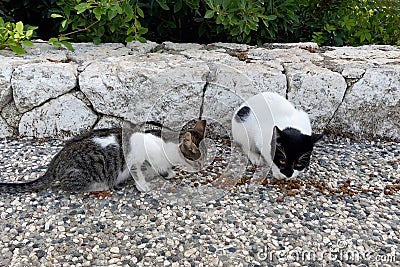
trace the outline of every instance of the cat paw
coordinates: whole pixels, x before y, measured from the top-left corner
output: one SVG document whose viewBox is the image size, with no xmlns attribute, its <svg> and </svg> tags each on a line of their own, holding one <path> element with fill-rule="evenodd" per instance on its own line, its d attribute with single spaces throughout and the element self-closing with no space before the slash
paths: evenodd
<svg viewBox="0 0 400 267">
<path fill-rule="evenodd" d="M 170 172 L 169 170 L 168 177 L 167 175 L 166 179 L 170 179 L 175 177 L 176 176 L 176 172 L 172 170 Z"/>
<path fill-rule="evenodd" d="M 261 157 L 260 155 L 253 154 L 249 154 L 248 157 L 251 163 L 254 165 L 260 166 L 262 164 Z"/>
<path fill-rule="evenodd" d="M 150 191 L 150 187 L 148 183 L 147 182 L 141 183 L 137 183 L 136 181 L 136 187 L 140 192 L 144 192 L 145 193 Z"/>
<path fill-rule="evenodd" d="M 115 185 L 113 186 L 114 190 L 118 190 L 116 191 L 122 190 L 125 186 L 126 188 L 127 182 L 123 182 Z"/>
<path fill-rule="evenodd" d="M 170 179 L 174 177 L 175 177 L 175 172 L 172 170 L 168 170 L 170 171 L 162 171 L 158 173 L 162 178 L 166 179 Z"/>
</svg>

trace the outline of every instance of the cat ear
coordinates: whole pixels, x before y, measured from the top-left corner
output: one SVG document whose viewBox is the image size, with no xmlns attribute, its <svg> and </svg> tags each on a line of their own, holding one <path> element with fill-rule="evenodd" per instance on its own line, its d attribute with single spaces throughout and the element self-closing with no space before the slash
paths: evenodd
<svg viewBox="0 0 400 267">
<path fill-rule="evenodd" d="M 280 146 L 280 143 L 278 141 L 279 139 L 282 135 L 282 131 L 276 126 L 274 126 L 273 130 L 273 134 L 271 142 L 271 149 L 270 154 L 271 152 L 271 157 L 274 158 L 275 153 L 277 145 L 278 146 Z"/>
<path fill-rule="evenodd" d="M 277 126 L 274 126 L 273 131 L 273 138 L 276 139 L 280 137 L 282 137 L 283 133 Z"/>
<path fill-rule="evenodd" d="M 311 136 L 311 140 L 314 144 L 315 143 L 319 141 L 323 138 L 324 135 L 322 134 L 312 134 Z"/>
<path fill-rule="evenodd" d="M 206 120 L 198 120 L 195 125 L 194 128 L 195 131 L 197 132 L 203 137 L 205 136 L 206 122 Z"/>
</svg>

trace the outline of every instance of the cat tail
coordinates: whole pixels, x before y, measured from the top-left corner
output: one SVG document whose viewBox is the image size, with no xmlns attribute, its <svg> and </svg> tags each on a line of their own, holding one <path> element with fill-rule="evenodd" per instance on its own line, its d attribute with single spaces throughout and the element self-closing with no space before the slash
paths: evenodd
<svg viewBox="0 0 400 267">
<path fill-rule="evenodd" d="M 46 173 L 44 175 L 35 180 L 30 181 L 26 182 L 12 183 L 0 183 L 0 192 L 11 193 L 17 193 L 36 192 L 50 187 L 48 186 L 52 184 L 52 176 Z"/>
</svg>

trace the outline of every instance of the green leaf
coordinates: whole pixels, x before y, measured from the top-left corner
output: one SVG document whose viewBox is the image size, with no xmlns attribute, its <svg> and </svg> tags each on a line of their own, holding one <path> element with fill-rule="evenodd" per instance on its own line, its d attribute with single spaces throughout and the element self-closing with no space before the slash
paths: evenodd
<svg viewBox="0 0 400 267">
<path fill-rule="evenodd" d="M 130 5 L 126 5 L 124 9 L 124 12 L 126 16 L 125 20 L 126 22 L 131 21 L 134 17 L 134 13 L 132 7 Z"/>
<path fill-rule="evenodd" d="M 214 15 L 214 11 L 212 10 L 207 10 L 204 16 L 204 18 L 212 18 Z"/>
<path fill-rule="evenodd" d="M 222 7 L 223 9 L 227 9 L 229 6 L 233 1 L 229 0 L 223 0 L 222 3 Z"/>
<path fill-rule="evenodd" d="M 84 3 L 79 4 L 74 7 L 75 10 L 77 10 L 77 14 L 80 14 L 84 12 L 88 7 L 88 3 L 86 2 L 82 2 Z"/>
<path fill-rule="evenodd" d="M 109 10 L 108 13 L 108 20 L 111 20 L 118 14 L 116 10 Z"/>
<path fill-rule="evenodd" d="M 93 13 L 94 13 L 97 20 L 100 21 L 101 19 L 102 13 L 102 9 L 98 7 L 97 7 L 93 9 Z"/>
<path fill-rule="evenodd" d="M 75 50 L 72 45 L 71 43 L 67 42 L 63 41 L 65 42 L 62 42 L 62 46 L 63 45 L 69 50 L 73 52 L 75 51 Z"/>
<path fill-rule="evenodd" d="M 51 18 L 63 18 L 63 16 L 59 14 L 53 13 L 52 15 L 51 13 Z"/>
<path fill-rule="evenodd" d="M 100 44 L 101 42 L 101 38 L 99 37 L 94 37 L 93 39 L 93 43 L 96 45 Z"/>
<path fill-rule="evenodd" d="M 142 35 L 147 33 L 148 32 L 148 28 L 142 27 L 138 29 L 138 33 Z"/>
<path fill-rule="evenodd" d="M 102 37 L 104 35 L 105 31 L 105 27 L 104 26 L 100 26 L 99 28 L 98 26 L 98 32 L 97 33 L 98 37 Z"/>
<path fill-rule="evenodd" d="M 134 24 L 136 28 L 137 29 L 141 28 L 141 25 L 139 20 L 135 19 L 134 22 Z"/>
<path fill-rule="evenodd" d="M 59 42 L 60 41 L 64 41 L 72 39 L 70 37 L 62 36 L 60 37 L 58 37 Z"/>
<path fill-rule="evenodd" d="M 126 43 L 132 42 L 135 38 L 133 37 L 135 36 L 130 35 L 132 36 L 128 36 L 125 40 Z"/>
<path fill-rule="evenodd" d="M 32 42 L 28 40 L 24 40 L 23 42 L 22 40 L 22 44 L 26 46 L 33 46 L 34 45 L 33 42 Z"/>
<path fill-rule="evenodd" d="M 175 13 L 179 12 L 182 8 L 182 0 L 179 0 L 175 3 L 174 8 L 174 13 Z"/>
<path fill-rule="evenodd" d="M 138 7 L 137 6 L 136 10 L 138 14 L 141 18 L 144 18 L 144 14 L 143 10 Z"/>
<path fill-rule="evenodd" d="M 146 43 L 148 41 L 143 37 L 139 36 L 138 35 L 137 40 L 142 43 Z"/>
<path fill-rule="evenodd" d="M 62 21 L 61 24 L 62 29 L 65 29 L 68 21 L 67 19 L 66 19 Z"/>
<path fill-rule="evenodd" d="M 157 2 L 163 10 L 170 10 L 170 9 L 166 3 L 166 1 L 164 0 L 156 0 Z"/>
<path fill-rule="evenodd" d="M 61 42 L 57 41 L 55 41 L 51 43 L 53 45 L 57 47 L 61 47 Z"/>
<path fill-rule="evenodd" d="M 17 33 L 22 34 L 23 34 L 23 23 L 20 21 L 16 23 L 16 27 L 15 28 L 17 32 Z"/>
<path fill-rule="evenodd" d="M 30 38 L 33 34 L 33 30 L 27 30 L 25 34 L 27 38 Z"/>
<path fill-rule="evenodd" d="M 267 18 L 266 19 L 270 21 L 277 19 L 277 16 L 275 15 L 269 15 L 265 17 Z"/>
<path fill-rule="evenodd" d="M 21 47 L 23 46 L 19 45 L 15 44 L 17 45 L 11 45 L 9 46 L 11 50 L 17 54 L 24 54 L 27 52 Z"/>
</svg>

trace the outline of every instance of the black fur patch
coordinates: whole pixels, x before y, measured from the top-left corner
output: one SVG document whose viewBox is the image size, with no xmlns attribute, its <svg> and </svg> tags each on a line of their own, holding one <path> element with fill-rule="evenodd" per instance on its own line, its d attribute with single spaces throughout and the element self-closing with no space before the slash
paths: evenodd
<svg viewBox="0 0 400 267">
<path fill-rule="evenodd" d="M 251 109 L 247 106 L 245 106 L 243 107 L 237 111 L 237 112 L 235 116 L 235 120 L 238 122 L 245 122 L 249 116 L 251 112 Z"/>
</svg>

